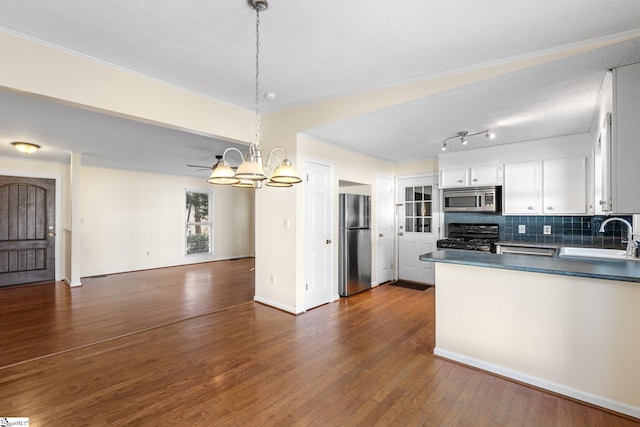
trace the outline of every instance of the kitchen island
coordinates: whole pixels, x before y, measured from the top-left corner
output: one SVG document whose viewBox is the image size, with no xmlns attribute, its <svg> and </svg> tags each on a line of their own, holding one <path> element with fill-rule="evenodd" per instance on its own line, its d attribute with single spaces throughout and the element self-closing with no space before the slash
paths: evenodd
<svg viewBox="0 0 640 427">
<path fill-rule="evenodd" d="M 436 344 L 434 354 L 635 417 L 640 418 L 640 284 L 640 261 L 621 261 L 551 258 L 521 255 L 506 255 L 460 250 L 440 250 L 419 256 L 421 260 L 436 262 Z"/>
</svg>

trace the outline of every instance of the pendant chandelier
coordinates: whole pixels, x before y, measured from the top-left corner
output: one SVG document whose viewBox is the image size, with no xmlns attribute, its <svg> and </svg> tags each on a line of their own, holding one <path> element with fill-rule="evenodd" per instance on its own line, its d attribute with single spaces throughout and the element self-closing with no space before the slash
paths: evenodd
<svg viewBox="0 0 640 427">
<path fill-rule="evenodd" d="M 287 157 L 286 149 L 280 145 L 272 149 L 263 164 L 262 149 L 260 138 L 259 82 L 260 24 L 260 12 L 268 8 L 267 0 L 248 0 L 250 7 L 256 11 L 256 29 L 255 88 L 255 140 L 249 144 L 249 153 L 244 157 L 241 151 L 233 147 L 225 150 L 221 160 L 215 165 L 208 182 L 212 184 L 227 185 L 243 188 L 261 188 L 265 180 L 267 186 L 278 187 L 290 187 L 294 184 L 301 182 L 292 163 Z M 244 160 L 235 173 L 226 159 L 227 153 L 235 150 Z M 283 152 L 282 162 L 276 155 L 279 151 Z M 276 168 L 272 170 L 272 163 L 275 159 Z"/>
</svg>

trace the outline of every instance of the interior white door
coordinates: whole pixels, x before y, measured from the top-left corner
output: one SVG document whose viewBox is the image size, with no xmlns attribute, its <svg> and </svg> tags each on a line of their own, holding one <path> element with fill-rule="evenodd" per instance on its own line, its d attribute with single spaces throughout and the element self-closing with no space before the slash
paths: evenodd
<svg viewBox="0 0 640 427">
<path fill-rule="evenodd" d="M 384 283 L 393 279 L 393 249 L 394 213 L 393 178 L 380 175 L 377 178 L 377 228 L 378 234 L 377 238 L 378 268 L 377 280 L 378 284 Z"/>
<path fill-rule="evenodd" d="M 331 295 L 333 271 L 332 260 L 333 245 L 332 240 L 332 215 L 331 178 L 332 170 L 330 166 L 306 161 L 305 168 L 307 175 L 305 205 L 305 237 L 306 243 L 305 270 L 305 309 L 310 309 L 331 301 Z"/>
<path fill-rule="evenodd" d="M 432 175 L 419 177 L 405 178 L 399 178 L 397 188 L 398 240 L 398 279 L 431 284 L 435 283 L 435 272 L 434 263 L 419 260 L 419 255 L 436 250 L 436 242 L 439 237 L 440 228 L 439 195 L 436 177 Z"/>
</svg>

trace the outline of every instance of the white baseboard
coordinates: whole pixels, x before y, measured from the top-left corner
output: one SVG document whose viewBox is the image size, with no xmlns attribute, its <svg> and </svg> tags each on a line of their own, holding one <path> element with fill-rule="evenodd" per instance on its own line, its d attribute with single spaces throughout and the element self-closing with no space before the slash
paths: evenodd
<svg viewBox="0 0 640 427">
<path fill-rule="evenodd" d="M 434 352 L 435 355 L 486 371 L 491 372 L 509 378 L 563 395 L 623 414 L 640 419 L 640 408 L 612 400 L 602 396 L 595 395 L 585 392 L 560 384 L 555 383 L 495 365 L 435 347 Z"/>
<path fill-rule="evenodd" d="M 257 302 L 261 303 L 265 305 L 273 307 L 283 311 L 297 315 L 303 313 L 304 311 L 305 310 L 298 311 L 297 310 L 291 307 L 272 301 L 269 300 L 258 296 L 254 296 L 254 301 Z"/>
<path fill-rule="evenodd" d="M 69 279 L 65 277 L 63 280 L 69 287 L 78 287 L 82 286 L 82 285 L 81 281 L 75 282 L 71 282 L 70 279 Z"/>
</svg>

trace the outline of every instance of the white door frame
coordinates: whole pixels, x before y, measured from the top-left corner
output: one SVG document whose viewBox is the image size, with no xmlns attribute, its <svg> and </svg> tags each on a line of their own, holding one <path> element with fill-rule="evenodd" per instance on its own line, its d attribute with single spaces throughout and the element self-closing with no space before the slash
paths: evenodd
<svg viewBox="0 0 640 427">
<path fill-rule="evenodd" d="M 377 267 L 376 282 L 374 287 L 389 280 L 394 280 L 397 276 L 395 269 L 397 263 L 396 250 L 396 235 L 396 223 L 395 194 L 396 186 L 395 181 L 393 176 L 378 174 L 376 178 L 377 214 L 376 234 L 374 236 L 374 241 L 377 242 Z M 388 180 L 391 188 L 391 203 L 387 206 L 383 206 L 382 202 L 383 198 L 382 189 L 380 183 L 381 179 Z M 389 214 L 391 217 L 391 223 L 389 229 L 382 229 L 381 225 L 384 221 L 382 211 L 384 209 L 390 209 Z M 390 277 L 383 277 L 383 270 L 384 266 L 380 259 L 386 256 L 390 257 L 391 261 L 390 271 L 388 273 Z M 390 254 L 384 254 L 383 249 L 384 245 L 380 244 L 383 238 L 390 242 Z"/>
</svg>

